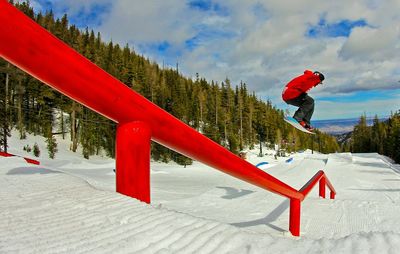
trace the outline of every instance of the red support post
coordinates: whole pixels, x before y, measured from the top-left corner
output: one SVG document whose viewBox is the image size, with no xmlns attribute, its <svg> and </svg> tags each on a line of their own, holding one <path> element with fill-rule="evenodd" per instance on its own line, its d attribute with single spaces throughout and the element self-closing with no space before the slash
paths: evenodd
<svg viewBox="0 0 400 254">
<path fill-rule="evenodd" d="M 143 202 L 150 203 L 150 155 L 151 131 L 148 125 L 142 122 L 137 121 L 119 125 L 117 130 L 116 147 L 116 189 L 119 193 L 138 199 Z"/>
<path fill-rule="evenodd" d="M 300 199 L 291 198 L 290 201 L 290 212 L 289 225 L 289 229 L 293 236 L 300 236 L 300 217 L 301 207 L 301 203 Z"/>
<path fill-rule="evenodd" d="M 325 177 L 322 177 L 319 182 L 319 196 L 323 198 L 325 198 L 326 188 L 326 181 Z"/>
</svg>

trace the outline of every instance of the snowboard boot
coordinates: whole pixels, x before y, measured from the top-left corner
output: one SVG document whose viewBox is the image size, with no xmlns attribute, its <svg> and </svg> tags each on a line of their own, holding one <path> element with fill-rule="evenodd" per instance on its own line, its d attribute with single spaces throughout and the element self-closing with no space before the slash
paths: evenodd
<svg viewBox="0 0 400 254">
<path fill-rule="evenodd" d="M 313 128 L 310 124 L 306 123 L 305 124 L 305 129 L 306 129 L 311 132 L 315 131 L 314 130 L 314 126 Z"/>
<path fill-rule="evenodd" d="M 314 128 L 309 124 L 304 121 L 299 121 L 299 123 L 302 127 L 311 132 L 315 131 L 314 130 Z"/>
<path fill-rule="evenodd" d="M 306 128 L 307 125 L 305 121 L 298 121 L 300 125 L 304 128 Z"/>
</svg>

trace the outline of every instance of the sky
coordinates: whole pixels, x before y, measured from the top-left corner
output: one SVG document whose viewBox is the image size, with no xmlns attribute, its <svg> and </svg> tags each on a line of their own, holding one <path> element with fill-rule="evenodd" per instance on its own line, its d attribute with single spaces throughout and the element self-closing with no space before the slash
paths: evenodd
<svg viewBox="0 0 400 254">
<path fill-rule="evenodd" d="M 233 86 L 238 85 L 241 81 L 262 100 L 269 100 L 278 108 L 294 113 L 297 108 L 285 104 L 280 97 L 283 87 L 293 78 L 300 75 L 307 69 L 322 72 L 325 76 L 324 84 L 313 89 L 309 93 L 315 100 L 316 105 L 313 120 L 357 118 L 363 115 L 384 117 L 400 109 L 400 13 L 400 1 L 396 0 L 338 0 L 334 1 L 312 0 L 228 0 L 143 0 L 30 0 L 35 10 L 45 12 L 51 9 L 57 18 L 67 13 L 71 23 L 81 28 L 88 28 L 101 33 L 103 39 L 123 45 L 127 44 L 137 52 L 157 62 L 160 66 L 175 67 L 178 62 L 180 72 L 186 77 L 193 78 L 198 74 L 207 80 L 221 82 L 228 78 Z"/>
</svg>

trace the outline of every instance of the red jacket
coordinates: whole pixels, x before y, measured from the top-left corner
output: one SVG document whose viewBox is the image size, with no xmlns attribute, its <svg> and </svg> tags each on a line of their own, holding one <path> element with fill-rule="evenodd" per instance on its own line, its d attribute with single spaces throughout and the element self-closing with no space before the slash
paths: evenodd
<svg viewBox="0 0 400 254">
<path fill-rule="evenodd" d="M 303 75 L 301 75 L 295 78 L 288 83 L 284 89 L 282 93 L 282 97 L 284 101 L 285 101 L 296 98 L 302 94 L 307 92 L 312 88 L 316 86 L 321 82 L 319 77 L 318 75 L 314 75 L 312 71 L 308 70 L 305 70 Z"/>
</svg>

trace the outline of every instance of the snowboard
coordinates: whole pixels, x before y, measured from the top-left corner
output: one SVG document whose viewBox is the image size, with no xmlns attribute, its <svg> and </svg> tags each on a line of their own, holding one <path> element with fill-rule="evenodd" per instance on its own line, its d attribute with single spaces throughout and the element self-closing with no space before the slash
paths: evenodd
<svg viewBox="0 0 400 254">
<path fill-rule="evenodd" d="M 292 117 L 288 116 L 286 116 L 285 115 L 284 120 L 291 125 L 299 130 L 304 132 L 307 133 L 311 134 L 315 134 L 315 133 L 310 131 L 306 129 L 297 122 L 297 120 Z"/>
</svg>

